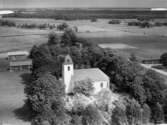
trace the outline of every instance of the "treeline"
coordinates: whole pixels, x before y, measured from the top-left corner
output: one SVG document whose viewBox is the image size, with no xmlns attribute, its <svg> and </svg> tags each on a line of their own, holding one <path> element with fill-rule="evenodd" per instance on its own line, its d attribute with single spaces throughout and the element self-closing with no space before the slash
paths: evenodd
<svg viewBox="0 0 167 125">
<path fill-rule="evenodd" d="M 167 26 L 167 22 L 157 22 L 156 21 L 155 26 Z"/>
<path fill-rule="evenodd" d="M 16 27 L 16 24 L 12 21 L 4 20 L 0 20 L 0 26 L 5 26 L 12 27 Z"/>
<path fill-rule="evenodd" d="M 36 24 L 28 24 L 24 23 L 26 24 L 22 24 L 15 26 L 19 28 L 33 29 L 48 29 L 46 28 L 51 29 L 53 29 L 57 27 L 53 24 L 54 25 L 48 24 L 44 23 L 46 24 L 38 24 L 40 25 Z"/>
<path fill-rule="evenodd" d="M 13 14 L 3 16 L 5 17 L 9 17 L 24 18 L 50 18 L 58 20 L 58 19 L 65 20 L 72 20 L 85 19 L 102 18 L 106 18 L 110 19 L 113 18 L 126 19 L 143 18 L 151 18 L 149 19 L 156 18 L 166 18 L 166 11 L 161 12 L 155 11 L 138 11 L 122 10 L 124 11 L 118 10 L 109 10 L 111 9 L 105 10 L 107 9 L 95 10 L 80 9 L 66 10 L 58 10 L 49 9 L 45 10 L 37 10 L 36 12 L 32 13 L 23 13 L 19 12 L 19 11 Z"/>
<path fill-rule="evenodd" d="M 55 24 L 46 24 L 48 23 L 42 24 L 26 24 L 28 23 L 23 24 L 19 24 L 17 25 L 14 21 L 4 20 L 0 20 L 0 26 L 13 27 L 21 28 L 30 29 L 55 29 L 55 28 L 60 31 L 62 31 L 68 28 L 69 27 L 67 23 L 63 23 L 56 26 Z"/>
<path fill-rule="evenodd" d="M 149 21 L 134 21 L 132 22 L 128 22 L 128 26 L 137 26 L 143 28 L 148 28 L 153 27 L 152 23 L 151 25 Z"/>
<path fill-rule="evenodd" d="M 157 27 L 163 26 L 167 26 L 167 23 L 165 22 L 161 22 L 146 20 L 137 20 L 139 21 L 134 21 L 128 22 L 128 26 L 137 26 L 143 28 Z"/>
<path fill-rule="evenodd" d="M 74 32 L 70 30 L 66 30 L 64 34 L 60 37 L 53 33 L 49 35 L 49 39 L 47 43 L 38 46 L 34 46 L 31 51 L 30 57 L 33 62 L 33 68 L 31 76 L 31 80 L 27 85 L 25 91 L 27 95 L 28 99 L 27 101 L 29 106 L 32 111 L 33 116 L 32 121 L 33 125 L 39 125 L 43 124 L 48 125 L 112 125 L 125 125 L 123 124 L 133 125 L 146 124 L 150 122 L 157 123 L 162 123 L 166 120 L 167 112 L 167 85 L 164 84 L 164 80 L 155 72 L 151 70 L 147 70 L 142 67 L 136 62 L 132 62 L 119 56 L 110 49 L 104 49 L 100 48 L 96 45 L 76 36 Z M 77 95 L 73 95 L 72 98 L 78 98 L 71 104 L 73 105 L 71 109 L 65 107 L 66 101 L 64 100 L 66 96 L 64 92 L 64 85 L 61 80 L 59 80 L 62 76 L 62 65 L 64 58 L 68 54 L 70 54 L 74 62 L 76 68 L 90 68 L 97 67 L 104 71 L 110 78 L 110 88 L 111 90 L 121 94 L 128 95 L 121 104 L 118 100 L 115 104 L 114 111 L 111 105 L 110 98 L 114 95 L 109 92 L 103 92 L 97 96 L 98 98 L 96 105 L 91 105 L 83 106 L 81 102 L 84 96 L 84 103 L 88 101 L 85 100 L 89 95 L 90 87 L 86 90 L 81 87 L 80 85 L 79 89 L 75 89 L 75 94 L 78 93 Z M 77 96 L 78 94 L 82 94 L 82 96 Z M 88 85 L 86 84 L 80 84 L 83 85 Z M 83 90 L 83 92 L 79 90 Z"/>
</svg>

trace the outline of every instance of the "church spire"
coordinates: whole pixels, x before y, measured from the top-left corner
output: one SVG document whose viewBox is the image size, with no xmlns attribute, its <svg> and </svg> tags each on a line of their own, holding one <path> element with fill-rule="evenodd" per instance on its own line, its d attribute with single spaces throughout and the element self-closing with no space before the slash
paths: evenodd
<svg viewBox="0 0 167 125">
<path fill-rule="evenodd" d="M 64 65 L 67 64 L 73 64 L 73 62 L 71 56 L 68 54 L 65 58 L 63 65 L 64 63 Z"/>
<path fill-rule="evenodd" d="M 71 55 L 67 55 L 65 58 L 63 65 L 63 72 L 62 70 L 63 74 L 63 79 L 65 86 L 65 90 L 67 94 L 68 92 L 68 91 L 70 84 L 71 79 L 74 73 L 74 69 L 73 62 L 70 56 Z"/>
</svg>

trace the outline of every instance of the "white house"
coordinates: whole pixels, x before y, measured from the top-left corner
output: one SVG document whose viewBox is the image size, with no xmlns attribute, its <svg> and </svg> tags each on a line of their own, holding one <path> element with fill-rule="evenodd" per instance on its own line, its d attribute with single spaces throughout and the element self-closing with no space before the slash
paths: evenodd
<svg viewBox="0 0 167 125">
<path fill-rule="evenodd" d="M 86 80 L 88 79 L 91 80 L 92 83 L 94 88 L 94 94 L 96 94 L 101 91 L 101 90 L 105 88 L 109 88 L 109 77 L 102 71 L 98 68 L 81 69 L 74 69 L 74 65 L 72 60 L 70 56 L 68 54 L 65 58 L 65 60 L 63 64 L 63 73 L 62 71 L 63 77 L 63 81 L 65 85 L 65 89 L 66 93 L 68 93 L 72 92 L 73 87 L 71 86 L 73 86 L 75 82 Z"/>
</svg>

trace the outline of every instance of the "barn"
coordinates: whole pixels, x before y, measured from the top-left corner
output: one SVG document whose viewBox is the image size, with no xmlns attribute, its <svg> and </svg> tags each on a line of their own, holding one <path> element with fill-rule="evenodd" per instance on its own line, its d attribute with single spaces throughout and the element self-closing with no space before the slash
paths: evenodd
<svg viewBox="0 0 167 125">
<path fill-rule="evenodd" d="M 29 54 L 29 52 L 25 51 L 17 51 L 13 52 L 9 52 L 7 53 L 9 64 L 9 70 L 10 72 L 21 71 L 31 71 L 32 65 L 32 60 L 28 58 Z"/>
</svg>

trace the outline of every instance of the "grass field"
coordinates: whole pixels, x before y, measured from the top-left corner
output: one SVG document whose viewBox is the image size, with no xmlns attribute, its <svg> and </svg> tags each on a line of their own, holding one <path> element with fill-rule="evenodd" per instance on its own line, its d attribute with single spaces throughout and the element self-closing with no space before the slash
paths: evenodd
<svg viewBox="0 0 167 125">
<path fill-rule="evenodd" d="M 133 46 L 137 49 L 118 49 L 120 54 L 122 54 L 126 56 L 129 56 L 129 54 L 134 53 L 140 58 L 159 58 L 159 57 L 162 53 L 167 51 L 166 49 L 167 47 L 167 27 L 161 27 L 145 28 L 145 29 L 137 27 L 130 27 L 125 24 L 124 23 L 130 20 L 123 20 L 122 19 L 123 23 L 119 25 L 114 25 L 108 24 L 109 19 L 100 19 L 96 22 L 92 22 L 89 20 L 66 21 L 70 26 L 76 26 L 83 32 L 79 32 L 77 35 L 85 38 L 92 42 L 94 42 L 98 44 L 105 43 L 114 43 L 125 44 L 131 46 Z M 45 42 L 47 41 L 47 36 L 42 34 L 48 34 L 50 31 L 46 30 L 32 29 L 22 29 L 16 28 L 0 27 L 0 40 L 0 52 L 4 52 L 8 51 L 17 50 L 30 49 L 33 45 Z M 34 23 L 39 24 L 48 23 L 57 25 L 65 21 L 61 20 L 45 19 L 28 19 L 10 18 L 6 18 L 6 19 L 14 21 L 19 24 L 28 23 Z M 84 32 L 88 30 L 92 31 L 90 32 Z M 40 34 L 42 35 L 32 35 L 34 34 Z M 163 19 L 158 19 L 161 20 L 165 20 Z M 8 35 L 11 37 L 7 37 Z"/>
<path fill-rule="evenodd" d="M 37 44 L 45 42 L 47 39 L 47 35 L 35 35 L 38 34 L 48 34 L 48 31 L 38 30 L 37 29 L 33 30 L 21 29 L 16 28 L 0 27 L 0 51 L 1 53 L 4 52 L 15 50 L 20 50 L 29 49 L 35 44 Z"/>
<path fill-rule="evenodd" d="M 162 53 L 167 52 L 167 37 L 155 36 L 122 36 L 124 37 L 120 37 L 104 38 L 88 38 L 89 41 L 101 44 L 102 43 L 121 43 L 135 47 L 137 48 L 135 49 L 119 49 L 120 53 L 121 53 L 127 56 L 132 53 L 133 53 L 137 56 L 142 59 L 143 58 L 147 59 L 150 58 L 159 58 Z"/>
<path fill-rule="evenodd" d="M 27 122 L 25 122 L 18 118 L 14 112 L 17 109 L 22 107 L 24 103 L 25 96 L 24 91 L 24 85 L 20 82 L 22 82 L 21 80 L 20 73 L 14 73 L 4 72 L 0 72 L 0 77 L 1 81 L 0 82 L 0 123 L 2 122 L 7 124 L 16 125 L 31 125 Z"/>
</svg>

